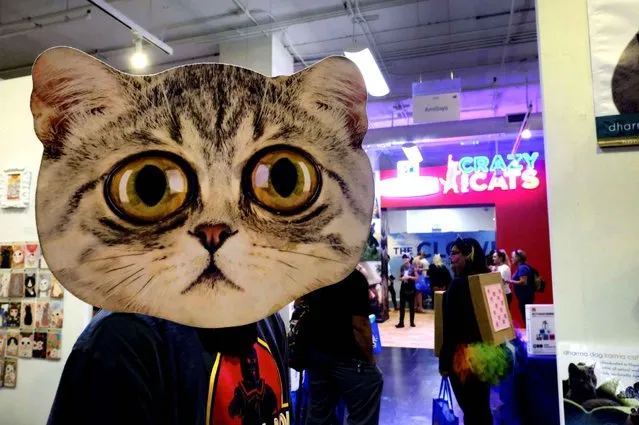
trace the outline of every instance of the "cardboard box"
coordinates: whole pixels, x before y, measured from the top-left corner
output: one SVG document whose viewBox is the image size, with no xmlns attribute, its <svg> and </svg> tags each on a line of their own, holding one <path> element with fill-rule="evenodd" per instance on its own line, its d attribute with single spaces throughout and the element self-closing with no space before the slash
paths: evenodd
<svg viewBox="0 0 639 425">
<path fill-rule="evenodd" d="M 526 306 L 526 318 L 527 348 L 528 354 L 535 355 L 556 355 L 556 341 L 554 317 L 554 305 L 550 304 L 545 305 L 537 304 Z"/>
<path fill-rule="evenodd" d="M 440 353 L 443 342 L 443 302 L 445 291 L 436 291 L 434 295 L 435 322 L 434 352 L 436 357 L 438 357 Z"/>
<path fill-rule="evenodd" d="M 469 284 L 475 315 L 478 322 L 483 342 L 487 343 L 500 344 L 515 339 L 515 334 L 506 297 L 504 293 L 503 283 L 500 272 L 469 276 Z"/>
</svg>

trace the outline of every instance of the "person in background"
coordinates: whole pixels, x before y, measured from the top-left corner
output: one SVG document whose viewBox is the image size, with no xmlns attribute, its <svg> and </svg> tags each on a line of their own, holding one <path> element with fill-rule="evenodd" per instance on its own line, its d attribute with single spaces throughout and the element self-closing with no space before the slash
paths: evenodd
<svg viewBox="0 0 639 425">
<path fill-rule="evenodd" d="M 395 326 L 398 328 L 403 328 L 404 326 L 405 311 L 406 305 L 408 305 L 410 314 L 410 326 L 415 327 L 414 318 L 415 320 L 415 300 L 416 288 L 415 286 L 418 275 L 417 274 L 417 270 L 411 263 L 411 258 L 406 254 L 402 254 L 403 263 L 400 269 L 400 279 L 401 283 L 400 290 L 400 312 L 399 323 Z"/>
<path fill-rule="evenodd" d="M 453 359 L 458 351 L 468 345 L 482 342 L 479 326 L 474 311 L 470 290 L 468 276 L 490 272 L 487 266 L 485 255 L 479 243 L 475 240 L 470 238 L 466 239 L 458 238 L 451 250 L 451 263 L 455 276 L 444 296 L 443 311 L 443 341 L 439 361 L 439 368 L 442 376 L 449 376 L 452 387 L 459 405 L 464 413 L 464 425 L 493 425 L 493 420 L 490 405 L 490 386 L 471 374 L 463 380 L 454 373 L 453 366 Z"/>
<path fill-rule="evenodd" d="M 497 250 L 492 250 L 486 255 L 486 259 L 487 267 L 488 267 L 490 271 L 495 272 L 497 271 L 497 266 L 494 262 L 494 255 L 496 251 Z"/>
<path fill-rule="evenodd" d="M 493 261 L 496 268 L 495 271 L 500 273 L 501 275 L 504 286 L 504 292 L 506 295 L 509 307 L 511 305 L 512 299 L 512 294 L 510 286 L 511 275 L 511 271 L 510 264 L 508 264 L 508 257 L 506 251 L 502 249 L 494 251 L 493 257 Z"/>
<path fill-rule="evenodd" d="M 335 284 L 313 292 L 302 298 L 308 305 L 308 322 L 304 328 L 310 343 L 307 367 L 310 395 L 310 406 L 308 411 L 306 425 L 331 425 L 334 418 L 334 413 L 339 400 L 343 400 L 349 413 L 348 420 L 349 425 L 377 425 L 379 421 L 380 407 L 383 384 L 383 375 L 376 365 L 373 353 L 372 331 L 369 315 L 368 281 L 360 271 L 354 270 L 347 278 Z"/>
<path fill-rule="evenodd" d="M 424 313 L 424 291 L 426 287 L 426 280 L 428 263 L 424 255 L 421 253 L 414 258 L 412 263 L 415 270 L 417 274 L 416 286 L 415 299 L 415 309 L 417 313 Z M 424 263 L 426 264 L 426 268 L 424 268 Z"/>
<path fill-rule="evenodd" d="M 535 288 L 534 289 L 535 278 L 532 269 L 527 263 L 527 254 L 522 250 L 517 250 L 512 253 L 512 263 L 517 269 L 511 280 L 508 282 L 514 285 L 514 289 L 518 302 L 521 316 L 524 324 L 526 323 L 526 305 L 530 304 L 534 304 Z"/>
<path fill-rule="evenodd" d="M 397 302 L 396 293 L 394 285 L 395 281 L 395 277 L 394 275 L 390 275 L 389 277 L 388 288 L 391 298 L 393 305 L 394 310 L 397 311 L 399 310 L 398 304 Z"/>
<path fill-rule="evenodd" d="M 452 279 L 450 272 L 444 264 L 440 254 L 435 254 L 433 257 L 433 263 L 429 265 L 428 272 L 429 276 L 434 300 L 434 293 L 437 291 L 446 291 Z"/>
</svg>

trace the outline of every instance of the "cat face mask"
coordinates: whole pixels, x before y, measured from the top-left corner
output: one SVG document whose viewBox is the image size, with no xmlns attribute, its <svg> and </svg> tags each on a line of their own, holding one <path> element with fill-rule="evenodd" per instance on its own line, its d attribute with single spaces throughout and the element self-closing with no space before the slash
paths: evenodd
<svg viewBox="0 0 639 425">
<path fill-rule="evenodd" d="M 341 280 L 355 268 L 368 234 L 373 205 L 373 179 L 370 163 L 361 146 L 367 127 L 365 84 L 355 64 L 341 57 L 330 58 L 289 77 L 269 78 L 246 69 L 223 64 L 199 64 L 180 67 L 154 75 L 137 76 L 121 73 L 88 55 L 70 48 L 52 48 L 41 55 L 34 64 L 31 104 L 36 134 L 45 146 L 37 186 L 36 210 L 39 238 L 49 267 L 66 288 L 84 301 L 109 310 L 142 313 L 198 327 L 230 327 L 258 321 L 306 293 Z"/>
</svg>

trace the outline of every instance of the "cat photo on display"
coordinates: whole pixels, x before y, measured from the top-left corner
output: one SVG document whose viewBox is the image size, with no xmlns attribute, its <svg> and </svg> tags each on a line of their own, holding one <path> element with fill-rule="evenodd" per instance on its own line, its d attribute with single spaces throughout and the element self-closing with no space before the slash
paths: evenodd
<svg viewBox="0 0 639 425">
<path fill-rule="evenodd" d="M 38 292 L 37 296 L 41 298 L 47 298 L 50 296 L 51 288 L 51 274 L 47 272 L 48 273 L 42 273 L 42 271 L 39 275 Z"/>
<path fill-rule="evenodd" d="M 49 310 L 50 306 L 49 302 L 43 301 L 39 301 L 36 306 L 36 317 L 35 328 L 48 328 L 50 324 L 50 314 Z"/>
<path fill-rule="evenodd" d="M 18 356 L 24 358 L 32 358 L 33 348 L 33 333 L 26 333 L 24 332 L 20 334 L 19 348 L 18 352 Z"/>
<path fill-rule="evenodd" d="M 39 245 L 36 243 L 29 243 L 25 245 L 25 268 L 37 268 L 39 261 Z"/>
<path fill-rule="evenodd" d="M 23 301 L 21 305 L 21 329 L 30 329 L 32 330 L 35 326 L 35 303 L 32 301 Z"/>
<path fill-rule="evenodd" d="M 343 57 L 331 57 L 293 75 L 270 78 L 244 68 L 215 63 L 188 65 L 145 76 L 127 75 L 78 50 L 62 47 L 47 50 L 34 62 L 31 104 L 35 130 L 44 148 L 37 186 L 36 211 L 40 248 L 50 268 L 65 288 L 87 303 L 110 310 L 140 313 L 199 327 L 230 327 L 256 322 L 305 294 L 343 279 L 353 270 L 366 243 L 374 202 L 373 173 L 362 143 L 367 127 L 365 84 L 357 65 Z"/>
<path fill-rule="evenodd" d="M 64 290 L 62 286 L 58 280 L 52 275 L 49 273 L 50 282 L 49 280 L 50 287 L 49 294 L 50 292 L 50 297 L 58 299 L 63 298 L 64 294 Z"/>
<path fill-rule="evenodd" d="M 36 297 L 36 276 L 35 272 L 31 273 L 26 273 L 24 279 L 24 297 L 28 298 L 32 298 Z"/>
<path fill-rule="evenodd" d="M 12 249 L 12 261 L 11 268 L 14 269 L 20 269 L 24 268 L 24 262 L 25 258 L 24 251 L 24 246 L 22 245 L 14 245 Z"/>
<path fill-rule="evenodd" d="M 0 268 L 5 269 L 10 269 L 11 267 L 12 260 L 13 256 L 12 247 L 13 246 L 4 245 L 0 246 Z"/>
<path fill-rule="evenodd" d="M 582 406 L 586 411 L 590 411 L 598 407 L 602 407 L 619 406 L 620 404 L 598 392 L 597 379 L 595 372 L 595 365 L 587 365 L 584 363 L 577 363 L 579 364 L 570 363 L 569 368 L 569 376 L 568 380 L 564 382 L 563 386 L 564 390 L 564 397 Z"/>
<path fill-rule="evenodd" d="M 9 308 L 9 303 L 7 302 L 3 302 L 1 303 L 0 304 L 0 327 L 8 327 L 7 318 L 8 320 Z"/>
<path fill-rule="evenodd" d="M 34 332 L 33 354 L 33 358 L 46 359 L 46 355 L 47 333 L 45 332 Z"/>
<path fill-rule="evenodd" d="M 60 359 L 61 343 L 61 331 L 51 331 L 47 333 L 47 349 L 46 358 L 52 360 L 56 360 Z"/>
<path fill-rule="evenodd" d="M 9 330 L 6 332 L 5 355 L 7 357 L 18 357 L 19 342 L 20 334 L 18 330 Z"/>
<path fill-rule="evenodd" d="M 5 359 L 4 366 L 4 387 L 11 388 L 15 388 L 17 381 L 17 359 Z"/>
<path fill-rule="evenodd" d="M 51 302 L 49 305 L 50 311 L 50 317 L 49 321 L 50 327 L 55 328 L 63 328 L 63 303 L 59 301 L 55 302 Z"/>
</svg>

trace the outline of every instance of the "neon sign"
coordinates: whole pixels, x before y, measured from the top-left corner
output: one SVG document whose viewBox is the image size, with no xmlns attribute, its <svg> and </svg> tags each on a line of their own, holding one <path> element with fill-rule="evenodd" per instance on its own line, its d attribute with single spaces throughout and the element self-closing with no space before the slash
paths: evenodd
<svg viewBox="0 0 639 425">
<path fill-rule="evenodd" d="M 510 154 L 505 157 L 499 154 L 495 155 L 492 160 L 486 156 L 464 157 L 455 162 L 449 154 L 446 177 L 439 179 L 442 186 L 444 195 L 452 191 L 454 194 L 462 193 L 491 191 L 498 189 L 505 191 L 520 189 L 531 190 L 536 189 L 540 183 L 537 173 L 534 167 L 539 155 L 538 151 L 532 153 Z"/>
<path fill-rule="evenodd" d="M 441 193 L 445 195 L 450 193 L 459 194 L 499 190 L 508 191 L 520 189 L 529 190 L 537 189 L 541 185 L 534 165 L 540 156 L 538 152 L 502 155 L 498 154 L 490 158 L 485 156 L 465 157 L 456 162 L 449 154 L 446 174 L 444 177 L 429 175 L 421 175 L 419 165 L 408 161 L 397 161 L 397 177 L 380 181 L 380 194 L 385 197 L 399 198 L 428 196 Z"/>
</svg>

